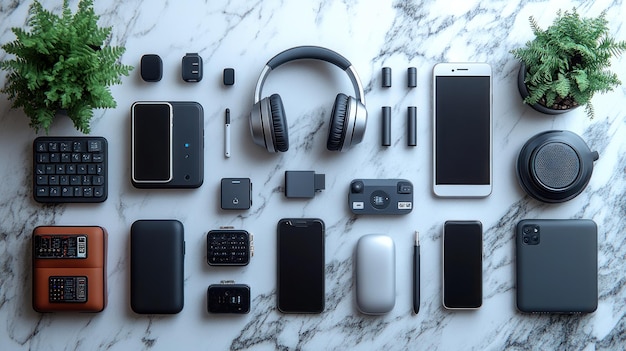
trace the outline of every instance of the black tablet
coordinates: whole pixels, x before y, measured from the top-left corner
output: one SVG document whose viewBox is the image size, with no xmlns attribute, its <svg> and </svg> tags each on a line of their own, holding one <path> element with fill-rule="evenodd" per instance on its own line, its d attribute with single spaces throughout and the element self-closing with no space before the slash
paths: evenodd
<svg viewBox="0 0 626 351">
<path fill-rule="evenodd" d="M 597 229 L 596 223 L 591 220 L 582 219 L 538 220 L 527 219 L 519 222 L 516 229 L 516 253 L 517 307 L 520 312 L 563 313 L 589 313 L 596 310 L 598 302 Z"/>
</svg>

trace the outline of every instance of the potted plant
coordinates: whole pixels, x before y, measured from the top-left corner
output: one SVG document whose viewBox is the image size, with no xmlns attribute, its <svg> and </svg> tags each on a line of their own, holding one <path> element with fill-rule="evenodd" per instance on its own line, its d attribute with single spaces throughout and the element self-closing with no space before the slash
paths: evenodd
<svg viewBox="0 0 626 351">
<path fill-rule="evenodd" d="M 97 26 L 98 17 L 93 11 L 93 0 L 80 0 L 76 14 L 69 9 L 68 0 L 64 0 L 61 17 L 43 8 L 39 1 L 35 1 L 30 7 L 27 22 L 30 32 L 20 28 L 11 28 L 17 38 L 12 42 L 2 45 L 3 49 L 15 58 L 0 62 L 0 67 L 8 72 L 6 84 L 2 91 L 8 95 L 13 108 L 22 108 L 30 120 L 30 125 L 37 132 L 41 129 L 48 131 L 56 114 L 61 111 L 71 118 L 76 129 L 84 133 L 89 133 L 94 108 L 116 108 L 116 104 L 108 86 L 121 83 L 121 75 L 127 76 L 133 67 L 120 64 L 119 59 L 126 48 L 108 46 L 106 42 L 111 34 L 111 27 L 103 28 Z"/>
<path fill-rule="evenodd" d="M 531 15 L 530 22 L 535 38 L 523 47 L 510 51 L 521 63 L 518 78 L 518 87 L 525 102 L 538 111 L 549 114 L 559 114 L 583 105 L 589 118 L 593 118 L 594 110 L 590 100 L 596 92 L 605 93 L 622 84 L 616 74 L 608 70 L 611 57 L 620 55 L 626 48 L 626 41 L 617 41 L 609 35 L 605 11 L 597 18 L 581 18 L 575 8 L 570 12 L 559 10 L 553 24 L 543 31 Z"/>
</svg>

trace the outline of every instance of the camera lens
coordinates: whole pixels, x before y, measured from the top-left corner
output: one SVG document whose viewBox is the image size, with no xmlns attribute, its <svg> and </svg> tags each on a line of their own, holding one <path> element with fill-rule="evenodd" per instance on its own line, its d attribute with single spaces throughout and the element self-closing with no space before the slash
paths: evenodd
<svg viewBox="0 0 626 351">
<path fill-rule="evenodd" d="M 528 237 L 524 237 L 523 240 L 524 243 L 528 244 L 530 240 Z"/>
</svg>

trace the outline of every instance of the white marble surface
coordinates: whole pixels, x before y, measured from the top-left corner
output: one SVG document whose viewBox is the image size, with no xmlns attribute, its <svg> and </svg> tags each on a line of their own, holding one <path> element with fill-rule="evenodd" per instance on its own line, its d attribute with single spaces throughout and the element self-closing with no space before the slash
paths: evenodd
<svg viewBox="0 0 626 351">
<path fill-rule="evenodd" d="M 579 6 L 582 14 L 597 15 L 605 8 L 615 37 L 626 38 L 626 7 L 619 1 L 572 2 L 556 0 L 534 2 L 502 1 L 405 2 L 401 1 L 158 1 L 97 2 L 101 25 L 114 25 L 112 43 L 127 47 L 122 61 L 137 68 L 112 90 L 119 108 L 96 112 L 91 131 L 109 140 L 109 198 L 104 204 L 47 206 L 33 202 L 31 189 L 32 133 L 22 112 L 11 110 L 5 94 L 0 100 L 0 350 L 128 349 L 258 349 L 357 349 L 441 349 L 623 349 L 626 344 L 626 194 L 626 85 L 593 99 L 597 117 L 590 121 L 581 109 L 556 117 L 541 115 L 521 103 L 515 84 L 518 65 L 508 52 L 533 37 L 526 18 L 533 13 L 542 26 L 550 24 L 557 9 Z M 431 66 L 440 61 L 487 61 L 494 71 L 494 187 L 491 197 L 475 200 L 437 199 L 431 193 Z M 599 225 L 599 306 L 595 313 L 583 316 L 541 316 L 517 314 L 515 307 L 513 227 L 522 218 L 593 218 Z M 31 309 L 30 238 L 34 226 L 49 225 L 102 225 L 109 231 L 109 306 L 100 314 L 38 314 Z M 205 184 L 197 190 L 137 190 L 130 185 L 129 148 L 129 107 L 137 100 L 193 100 L 205 106 Z M 331 65 L 299 62 L 280 68 L 269 77 L 264 94 L 280 92 L 286 105 L 292 146 L 287 154 L 271 155 L 252 143 L 247 122 L 255 82 L 264 63 L 278 52 L 296 45 L 321 45 L 340 52 L 354 64 L 365 86 L 370 119 L 364 142 L 345 154 L 325 151 L 328 115 L 336 92 L 352 93 L 348 79 Z M 173 218 L 184 222 L 187 253 L 185 260 L 185 306 L 181 314 L 169 316 L 135 315 L 129 307 L 129 228 L 136 219 Z M 535 133 L 559 127 L 579 133 L 600 156 L 588 188 L 575 199 L 560 205 L 545 205 L 528 198 L 518 186 L 513 165 L 521 145 Z M 281 315 L 276 309 L 276 223 L 281 217 L 320 217 L 326 222 L 326 311 L 320 315 Z M 441 231 L 446 219 L 479 219 L 484 225 L 484 304 L 475 312 L 448 312 L 441 307 Z M 358 314 L 354 301 L 352 255 L 359 236 L 377 232 L 392 235 L 397 247 L 397 296 L 395 308 L 387 315 L 374 317 Z M 411 214 L 400 218 L 354 217 L 346 207 L 348 184 L 354 178 L 407 178 L 416 186 L 416 206 Z M 205 264 L 205 232 L 221 225 L 233 225 L 255 233 L 256 255 L 245 268 L 213 268 Z M 206 286 L 228 278 L 252 286 L 252 312 L 242 316 L 209 315 L 206 311 Z M 284 171 L 309 169 L 326 174 L 326 190 L 309 201 L 287 200 L 281 192 Z M 221 177 L 250 177 L 254 184 L 253 209 L 243 212 L 219 211 L 219 184 Z M 412 231 L 421 231 L 422 299 L 419 315 L 411 313 Z M 14 39 L 9 27 L 24 26 L 28 4 L 15 1 L 0 2 L 0 43 Z M 180 61 L 185 52 L 198 52 L 204 59 L 204 79 L 195 85 L 180 80 Z M 164 61 L 164 76 L 160 83 L 144 83 L 139 76 L 139 58 L 146 53 L 158 53 Z M 418 105 L 418 147 L 406 147 L 405 114 L 408 105 Z M 393 106 L 392 147 L 380 147 L 380 107 Z M 232 111 L 233 157 L 223 158 L 223 110 L 228 107 Z M 49 135 L 77 135 L 68 119 L 54 123 Z M 385 65 L 393 68 L 393 88 L 381 89 L 380 69 Z M 418 68 L 418 88 L 406 89 L 405 71 L 410 65 Z M 221 85 L 222 68 L 236 68 L 236 85 L 228 88 Z M 626 64 L 623 58 L 614 60 L 613 70 L 626 82 Z M 60 8 L 61 0 L 45 1 L 45 6 Z"/>
</svg>

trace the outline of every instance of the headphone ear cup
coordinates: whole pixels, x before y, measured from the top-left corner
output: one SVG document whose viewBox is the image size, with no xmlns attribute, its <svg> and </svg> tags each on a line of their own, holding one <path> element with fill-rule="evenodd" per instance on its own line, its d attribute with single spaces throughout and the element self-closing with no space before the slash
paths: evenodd
<svg viewBox="0 0 626 351">
<path fill-rule="evenodd" d="M 331 114 L 331 117 L 327 142 L 327 149 L 330 151 L 340 151 L 344 143 L 346 128 L 345 123 L 347 118 L 348 102 L 348 96 L 340 92 L 336 97 Z"/>
<path fill-rule="evenodd" d="M 281 97 L 277 94 L 274 94 L 269 97 L 270 108 L 271 114 L 272 132 L 274 147 L 276 151 L 284 152 L 288 150 L 289 146 L 288 131 L 284 109 Z"/>
</svg>

